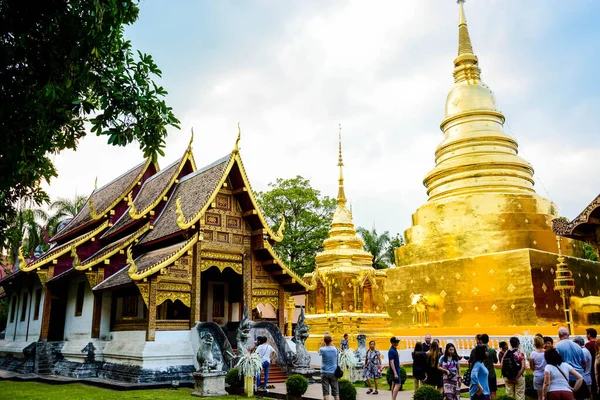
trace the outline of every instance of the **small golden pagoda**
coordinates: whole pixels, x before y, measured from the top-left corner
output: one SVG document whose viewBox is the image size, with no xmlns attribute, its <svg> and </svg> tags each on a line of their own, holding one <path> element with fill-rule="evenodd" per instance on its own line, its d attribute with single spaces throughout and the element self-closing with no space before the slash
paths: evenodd
<svg viewBox="0 0 600 400">
<path fill-rule="evenodd" d="M 445 136 L 435 152 L 435 168 L 423 179 L 429 198 L 412 216 L 412 225 L 405 233 L 406 245 L 396 250 L 396 268 L 388 269 L 385 293 L 389 298 L 387 310 L 393 318 L 392 330 L 398 334 L 400 328 L 410 327 L 433 333 L 440 327 L 439 335 L 465 334 L 476 333 L 475 327 L 486 327 L 487 333 L 510 334 L 528 329 L 543 331 L 540 327 L 548 327 L 548 332 L 556 334 L 552 324 L 559 324 L 564 320 L 560 295 L 552 289 L 557 257 L 556 241 L 551 222 L 557 215 L 556 205 L 535 193 L 532 166 L 518 155 L 516 139 L 503 132 L 505 117 L 498 109 L 493 91 L 481 81 L 478 57 L 474 54 L 467 26 L 462 0 L 459 0 L 459 30 L 458 55 L 454 61 L 454 83 L 447 97 L 444 119 L 440 126 Z M 585 293 L 598 290 L 597 264 L 571 257 L 579 250 L 577 242 L 563 240 L 562 249 L 574 274 L 586 281 Z"/>
<path fill-rule="evenodd" d="M 386 331 L 392 321 L 385 309 L 385 296 L 383 290 L 386 274 L 384 270 L 376 270 L 372 265 L 373 256 L 364 249 L 364 243 L 356 232 L 352 217 L 352 211 L 347 205 L 344 187 L 342 149 L 340 128 L 339 157 L 339 186 L 337 198 L 337 206 L 334 212 L 328 238 L 323 243 L 324 250 L 316 255 L 316 266 L 315 271 L 304 276 L 305 281 L 311 281 L 315 288 L 307 294 L 306 302 L 307 306 L 306 321 L 310 328 L 310 336 L 306 343 L 309 350 L 316 350 L 326 331 L 332 334 L 337 343 L 345 333 L 349 333 L 350 346 L 356 348 L 356 335 L 365 334 L 372 340 L 380 338 L 389 339 L 390 333 Z"/>
</svg>

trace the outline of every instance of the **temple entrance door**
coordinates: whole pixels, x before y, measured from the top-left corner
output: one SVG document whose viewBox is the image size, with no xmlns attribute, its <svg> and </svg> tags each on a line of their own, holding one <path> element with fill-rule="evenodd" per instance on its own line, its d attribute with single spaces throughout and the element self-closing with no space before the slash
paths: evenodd
<svg viewBox="0 0 600 400">
<path fill-rule="evenodd" d="M 208 289 L 207 320 L 217 323 L 219 325 L 223 326 L 229 321 L 228 316 L 229 307 L 228 294 L 229 288 L 227 283 L 215 282 L 209 282 Z"/>
<path fill-rule="evenodd" d="M 48 341 L 64 341 L 65 320 L 66 314 L 67 298 L 56 297 L 51 299 L 51 309 L 49 321 Z"/>
</svg>

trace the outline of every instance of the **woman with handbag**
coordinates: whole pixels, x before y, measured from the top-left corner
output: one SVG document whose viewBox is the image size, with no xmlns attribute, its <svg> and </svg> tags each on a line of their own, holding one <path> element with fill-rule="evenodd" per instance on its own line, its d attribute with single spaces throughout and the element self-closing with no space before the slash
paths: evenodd
<svg viewBox="0 0 600 400">
<path fill-rule="evenodd" d="M 323 396 L 324 400 L 327 400 L 330 394 L 330 388 L 331 390 L 331 394 L 335 400 L 339 400 L 339 396 L 338 377 L 335 375 L 338 375 L 338 350 L 332 343 L 333 341 L 331 335 L 325 335 L 324 340 L 324 346 L 319 349 L 319 354 L 321 357 L 321 380 Z"/>
<path fill-rule="evenodd" d="M 438 367 L 443 374 L 443 379 L 444 393 L 447 400 L 460 400 L 460 385 L 462 380 L 458 355 L 455 346 L 451 343 L 447 343 L 444 354 L 439 361 L 439 367 Z"/>
<path fill-rule="evenodd" d="M 544 373 L 543 398 L 549 400 L 575 400 L 575 394 L 582 387 L 583 381 L 583 377 L 570 365 L 562 360 L 562 357 L 555 348 L 547 349 L 544 355 L 546 363 Z M 576 379 L 573 389 L 569 383 L 568 375 L 572 375 Z"/>
</svg>

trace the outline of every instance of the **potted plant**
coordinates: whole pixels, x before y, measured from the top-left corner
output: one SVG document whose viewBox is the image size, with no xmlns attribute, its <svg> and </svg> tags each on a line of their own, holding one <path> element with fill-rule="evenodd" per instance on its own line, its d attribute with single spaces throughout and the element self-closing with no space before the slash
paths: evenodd
<svg viewBox="0 0 600 400">
<path fill-rule="evenodd" d="M 391 389 L 392 382 L 393 378 L 393 372 L 391 368 L 387 368 L 386 373 L 386 380 Z M 400 369 L 400 381 L 402 385 L 406 382 L 407 376 L 406 370 L 405 368 L 401 366 Z"/>
<path fill-rule="evenodd" d="M 244 394 L 248 397 L 253 397 L 254 393 L 254 385 L 255 377 L 261 373 L 262 369 L 262 362 L 261 357 L 254 353 L 247 353 L 240 357 L 236 367 L 239 371 L 239 376 L 243 377 L 244 387 Z"/>
<path fill-rule="evenodd" d="M 301 400 L 303 395 L 308 388 L 309 383 L 308 379 L 301 375 L 297 374 L 293 374 L 287 378 L 286 382 L 286 386 L 287 400 Z"/>
<path fill-rule="evenodd" d="M 227 373 L 225 379 L 226 384 L 229 385 L 227 389 L 228 393 L 235 395 L 242 395 L 244 390 L 244 383 L 240 373 L 239 369 L 235 368 L 231 368 Z"/>
</svg>

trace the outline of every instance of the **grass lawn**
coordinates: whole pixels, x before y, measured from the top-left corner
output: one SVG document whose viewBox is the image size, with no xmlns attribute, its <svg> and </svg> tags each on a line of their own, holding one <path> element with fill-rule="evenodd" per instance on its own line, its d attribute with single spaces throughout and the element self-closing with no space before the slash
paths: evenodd
<svg viewBox="0 0 600 400">
<path fill-rule="evenodd" d="M 33 399 L 56 400 L 84 400 L 117 399 L 121 400 L 130 399 L 184 399 L 188 400 L 192 399 L 191 394 L 193 390 L 188 388 L 180 388 L 176 390 L 168 389 L 157 389 L 122 391 L 115 391 L 86 385 L 77 383 L 60 385 L 55 385 L 33 382 L 24 382 L 0 381 L 0 397 L 3 399 Z M 211 398 L 217 400 L 235 400 L 240 396 L 224 396 Z"/>
</svg>

